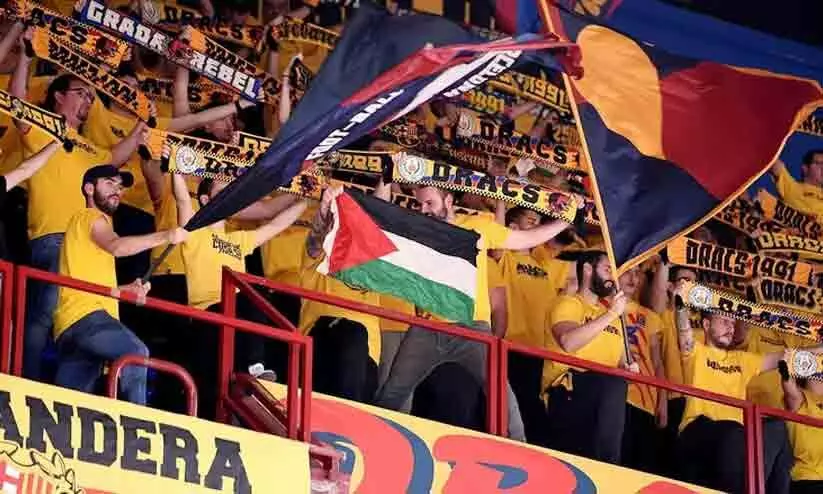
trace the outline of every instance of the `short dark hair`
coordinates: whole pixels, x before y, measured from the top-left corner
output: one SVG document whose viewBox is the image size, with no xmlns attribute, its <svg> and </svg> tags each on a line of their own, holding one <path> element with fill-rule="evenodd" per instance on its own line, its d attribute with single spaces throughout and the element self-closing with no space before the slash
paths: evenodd
<svg viewBox="0 0 823 494">
<path fill-rule="evenodd" d="M 505 220 L 506 226 L 512 223 L 517 221 L 527 210 L 526 208 L 517 206 L 508 210 L 505 215 Z"/>
<path fill-rule="evenodd" d="M 598 262 L 603 258 L 607 256 L 606 253 L 599 251 L 589 252 L 581 253 L 577 261 L 576 268 L 578 283 L 582 283 L 584 271 L 583 270 L 585 264 L 589 264 L 592 266 L 592 270 L 594 270 Z"/>
<path fill-rule="evenodd" d="M 43 104 L 43 108 L 51 112 L 55 112 L 56 100 L 55 94 L 59 92 L 61 93 L 68 90 L 72 81 L 78 81 L 82 82 L 83 81 L 73 74 L 65 73 L 55 78 L 49 85 L 47 89 L 46 99 Z"/>
<path fill-rule="evenodd" d="M 823 154 L 823 149 L 817 148 L 819 149 L 813 149 L 806 152 L 803 156 L 802 160 L 802 164 L 807 166 L 813 163 L 815 155 L 819 154 Z"/>
</svg>

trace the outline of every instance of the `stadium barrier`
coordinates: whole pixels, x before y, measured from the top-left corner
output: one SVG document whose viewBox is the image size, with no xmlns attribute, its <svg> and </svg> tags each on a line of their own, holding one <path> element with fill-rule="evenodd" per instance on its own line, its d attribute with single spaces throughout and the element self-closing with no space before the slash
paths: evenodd
<svg viewBox="0 0 823 494">
<path fill-rule="evenodd" d="M 147 296 L 143 307 L 188 317 L 221 326 L 221 341 L 231 346 L 232 354 L 224 347 L 218 355 L 221 375 L 219 406 L 225 420 L 229 408 L 235 414 L 239 408 L 229 395 L 228 387 L 232 368 L 234 331 L 238 329 L 285 342 L 290 345 L 290 369 L 297 368 L 298 372 L 290 372 L 287 380 L 288 394 L 286 405 L 288 424 L 285 432 L 288 437 L 309 443 L 311 395 L 311 338 L 303 336 L 252 287 L 259 286 L 275 291 L 384 318 L 467 339 L 486 345 L 488 349 L 488 375 L 487 390 L 488 408 L 486 432 L 497 435 L 506 430 L 507 417 L 506 394 L 499 392 L 507 380 L 508 353 L 516 352 L 632 381 L 741 409 L 743 413 L 746 445 L 746 492 L 750 494 L 765 493 L 765 482 L 762 467 L 762 420 L 767 416 L 823 429 L 823 421 L 783 410 L 763 406 L 688 386 L 674 384 L 663 380 L 609 367 L 555 352 L 526 346 L 460 327 L 428 320 L 365 304 L 276 282 L 256 276 L 224 269 L 223 284 L 223 314 L 211 313 Z M 125 292 L 114 296 L 111 289 L 23 266 L 0 262 L 0 279 L 2 283 L 0 334 L 0 363 L 4 372 L 20 375 L 22 367 L 22 331 L 12 331 L 12 306 L 15 328 L 22 328 L 25 315 L 25 288 L 29 278 L 138 304 L 135 295 Z M 235 318 L 236 290 L 245 293 L 262 311 L 287 329 L 277 329 Z M 262 432 L 271 430 L 250 414 L 241 410 L 253 428 Z M 268 409 L 279 406 L 263 398 L 262 403 Z M 296 385 L 300 373 L 301 394 Z M 333 461 L 339 459 L 336 455 L 326 455 Z M 13 281 L 15 290 L 8 289 Z"/>
<path fill-rule="evenodd" d="M 27 282 L 35 280 L 116 299 L 151 309 L 220 326 L 220 343 L 231 349 L 232 354 L 228 355 L 226 348 L 220 348 L 218 356 L 221 365 L 232 365 L 235 330 L 240 330 L 271 339 L 286 342 L 290 348 L 298 347 L 297 351 L 289 350 L 293 354 L 299 355 L 302 347 L 302 357 L 295 364 L 305 377 L 311 374 L 304 369 L 311 368 L 312 340 L 295 332 L 276 328 L 234 317 L 236 295 L 233 290 L 224 291 L 224 314 L 213 313 L 151 297 L 139 301 L 134 293 L 124 291 L 120 292 L 98 285 L 25 266 L 17 266 L 13 276 L 14 282 L 14 299 L 13 338 L 11 352 L 12 374 L 22 376 L 25 310 Z M 287 387 L 294 390 L 294 399 L 287 402 L 288 414 L 294 424 L 288 431 L 288 438 L 307 441 L 309 437 L 298 434 L 299 429 L 305 434 L 311 429 L 308 423 L 310 413 L 298 414 L 297 391 L 299 371 L 288 375 Z M 304 379 L 300 382 L 304 392 L 299 395 L 302 410 L 309 410 L 311 397 L 311 380 Z M 228 380 L 220 381 L 218 410 L 223 410 L 223 402 L 228 392 Z M 4 317 L 3 326 L 4 333 L 0 341 L 9 341 L 11 328 Z M 2 361 L 8 359 L 8 345 L 3 348 L 4 354 Z M 4 283 L 3 290 L 8 291 L 8 283 Z M 229 282 L 224 275 L 224 288 Z M 8 278 L 8 270 L 1 271 Z"/>
<path fill-rule="evenodd" d="M 198 404 L 198 397 L 196 385 L 190 374 L 181 366 L 172 362 L 154 358 L 148 358 L 136 355 L 125 355 L 114 361 L 110 366 L 108 370 L 107 387 L 107 397 L 117 399 L 119 377 L 124 367 L 131 366 L 143 366 L 176 377 L 183 385 L 186 395 L 186 401 L 187 415 L 192 416 L 197 416 Z"/>
</svg>

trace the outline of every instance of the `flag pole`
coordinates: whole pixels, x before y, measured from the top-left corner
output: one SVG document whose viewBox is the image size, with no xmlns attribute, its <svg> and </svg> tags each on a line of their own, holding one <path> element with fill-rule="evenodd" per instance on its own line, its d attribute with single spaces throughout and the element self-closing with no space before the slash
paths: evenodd
<svg viewBox="0 0 823 494">
<path fill-rule="evenodd" d="M 561 73 L 570 108 L 574 117 L 583 152 L 589 171 L 589 176 L 592 186 L 592 191 L 600 222 L 606 252 L 614 278 L 615 286 L 619 291 L 619 278 L 620 274 L 617 268 L 616 259 L 613 250 L 605 211 L 593 167 L 593 163 L 575 99 L 573 87 L 566 72 Z M 562 40 L 563 36 L 555 28 L 548 4 L 551 0 L 535 0 L 539 6 L 541 16 L 548 29 Z M 633 363 L 626 327 L 625 317 L 621 315 L 620 320 L 623 338 L 623 345 L 627 364 Z"/>
</svg>

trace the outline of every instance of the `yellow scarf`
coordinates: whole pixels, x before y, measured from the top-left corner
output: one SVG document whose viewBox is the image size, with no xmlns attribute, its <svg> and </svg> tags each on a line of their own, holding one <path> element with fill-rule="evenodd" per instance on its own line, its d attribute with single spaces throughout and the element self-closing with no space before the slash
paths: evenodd
<svg viewBox="0 0 823 494">
<path fill-rule="evenodd" d="M 667 249 L 668 257 L 673 264 L 746 278 L 761 277 L 768 277 L 801 284 L 809 284 L 814 270 L 812 265 L 801 261 L 794 261 L 741 251 L 684 237 L 680 237 L 668 244 Z"/>
<path fill-rule="evenodd" d="M 705 286 L 690 282 L 682 282 L 676 293 L 680 295 L 686 305 L 695 309 L 721 314 L 754 325 L 818 341 L 823 333 L 823 320 L 803 316 L 780 308 L 748 302 L 735 295 L 711 289 Z"/>
</svg>

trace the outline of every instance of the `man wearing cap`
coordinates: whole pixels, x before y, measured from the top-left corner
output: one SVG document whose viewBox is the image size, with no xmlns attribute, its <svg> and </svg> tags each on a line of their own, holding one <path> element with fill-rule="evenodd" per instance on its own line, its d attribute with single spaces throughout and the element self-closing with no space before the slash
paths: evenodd
<svg viewBox="0 0 823 494">
<path fill-rule="evenodd" d="M 129 290 L 144 298 L 149 289 L 149 284 L 136 280 L 128 285 L 116 287 L 115 258 L 133 255 L 166 243 L 178 244 L 186 238 L 187 232 L 181 228 L 144 235 L 123 237 L 117 235 L 112 229 L 112 216 L 119 205 L 123 189 L 133 184 L 133 176 L 127 172 L 120 172 L 114 165 L 96 165 L 87 170 L 82 179 L 82 192 L 85 198 L 86 208 L 76 213 L 69 221 L 60 253 L 59 271 L 61 275 L 100 285 L 113 287 L 114 291 Z M 58 365 L 55 381 L 58 385 L 87 392 L 93 392 L 103 364 L 129 354 L 148 356 L 147 348 L 119 319 L 117 299 L 61 287 L 58 291 L 58 302 L 54 317 L 54 332 L 58 353 Z M 120 388 L 127 400 L 139 404 L 145 404 L 146 371 L 143 366 L 124 369 L 120 381 Z"/>
<path fill-rule="evenodd" d="M 94 88 L 71 73 L 63 73 L 49 82 L 44 101 L 38 103 L 44 109 L 62 116 L 67 128 L 65 139 L 73 144 L 72 150 L 58 149 L 48 162 L 28 181 L 28 232 L 32 267 L 57 273 L 60 250 L 70 218 L 85 207 L 82 198 L 66 191 L 74 191 L 80 187 L 84 172 L 94 163 L 108 163 L 118 166 L 124 164 L 142 142 L 148 129 L 144 122 L 134 127 L 132 132 L 109 150 L 101 149 L 80 135 L 91 108 L 97 101 Z M 24 376 L 29 379 L 46 380 L 43 352 L 48 343 L 53 314 L 57 301 L 57 287 L 49 283 L 33 282 L 28 287 L 24 347 Z M 48 133 L 16 119 L 15 125 L 20 133 L 24 159 L 38 152 L 54 139 Z M 32 60 L 23 48 L 20 53 L 15 71 L 9 82 L 9 93 L 21 99 L 29 99 L 29 76 Z M 22 37 L 31 39 L 31 32 L 27 31 Z M 19 26 L 11 33 L 19 33 L 23 26 Z"/>
</svg>

